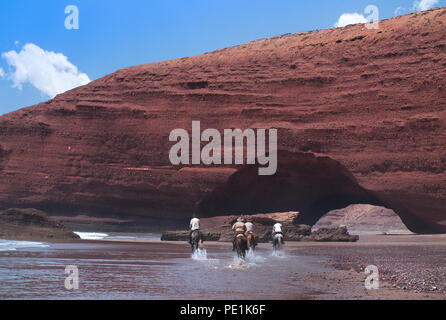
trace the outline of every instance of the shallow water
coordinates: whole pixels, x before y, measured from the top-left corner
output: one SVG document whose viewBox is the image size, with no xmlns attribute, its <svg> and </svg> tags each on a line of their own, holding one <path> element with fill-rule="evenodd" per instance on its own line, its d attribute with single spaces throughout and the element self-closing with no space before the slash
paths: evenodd
<svg viewBox="0 0 446 320">
<path fill-rule="evenodd" d="M 21 241 L 0 239 L 0 251 L 14 251 L 18 249 L 29 248 L 38 248 L 47 247 L 50 245 L 41 242 Z"/>
<path fill-rule="evenodd" d="M 161 234 L 151 233 L 140 234 L 134 233 L 109 233 L 87 232 L 82 232 L 74 231 L 75 234 L 79 235 L 80 238 L 84 240 L 117 240 L 128 241 L 135 240 L 152 241 L 156 241 L 160 240 Z"/>
<path fill-rule="evenodd" d="M 19 248 L 15 251 L 0 251 L 0 299 L 188 299 L 304 299 L 315 293 L 305 287 L 304 277 L 310 273 L 326 271 L 323 259 L 305 256 L 299 256 L 285 250 L 275 257 L 268 245 L 242 261 L 233 255 L 230 245 L 220 244 L 208 245 L 205 250 L 192 256 L 188 244 L 178 243 L 150 242 L 146 243 L 91 241 L 86 241 L 78 243 L 58 244 L 43 244 L 48 247 Z M 79 271 L 79 289 L 69 291 L 64 286 L 66 265 L 76 265 Z"/>
</svg>

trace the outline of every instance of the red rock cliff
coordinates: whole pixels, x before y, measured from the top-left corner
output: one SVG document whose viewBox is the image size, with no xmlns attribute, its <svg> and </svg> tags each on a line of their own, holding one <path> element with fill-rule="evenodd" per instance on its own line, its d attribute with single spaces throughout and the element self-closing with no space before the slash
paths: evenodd
<svg viewBox="0 0 446 320">
<path fill-rule="evenodd" d="M 241 211 L 253 208 L 259 211 L 300 210 L 306 221 L 315 222 L 324 212 L 359 201 L 383 205 L 395 210 L 411 230 L 421 232 L 446 232 L 446 35 L 446 8 L 440 8 L 382 21 L 378 30 L 368 30 L 363 25 L 286 35 L 260 40 L 198 56 L 126 68 L 91 83 L 60 95 L 50 101 L 0 117 L 0 207 L 35 207 L 57 214 L 86 213 L 92 215 L 135 215 L 161 217 L 185 217 L 198 207 L 205 215 L 208 211 L 224 215 L 224 210 L 211 204 L 209 199 L 227 200 L 224 208 Z M 272 177 L 274 185 L 280 186 L 282 177 L 289 187 L 273 193 L 286 199 L 286 206 L 277 200 L 267 201 L 269 179 L 257 180 L 246 171 L 235 173 L 238 168 L 220 167 L 174 167 L 170 165 L 168 134 L 175 128 L 190 128 L 192 120 L 200 120 L 203 128 L 277 128 L 279 148 L 287 152 L 284 160 L 279 159 L 278 176 Z M 316 172 L 322 161 L 327 161 L 327 181 L 318 176 L 316 182 L 324 184 L 323 198 L 318 199 L 320 191 L 312 175 L 301 169 L 304 160 L 309 172 Z M 263 190 L 257 199 L 252 192 L 245 198 L 243 185 L 232 185 L 241 176 L 246 176 L 253 186 Z M 238 191 L 237 202 L 232 203 L 228 186 Z M 301 184 L 308 186 L 303 199 Z M 288 181 L 294 176 L 302 181 Z"/>
</svg>

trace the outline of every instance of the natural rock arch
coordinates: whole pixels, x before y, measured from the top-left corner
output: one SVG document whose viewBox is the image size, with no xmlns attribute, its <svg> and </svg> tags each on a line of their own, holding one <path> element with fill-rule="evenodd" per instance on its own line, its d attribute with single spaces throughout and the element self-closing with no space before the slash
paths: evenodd
<svg viewBox="0 0 446 320">
<path fill-rule="evenodd" d="M 382 206 L 388 206 L 379 199 L 372 193 L 360 186 L 348 169 L 338 162 L 328 157 L 319 157 L 309 153 L 294 153 L 286 151 L 278 151 L 278 169 L 276 174 L 272 176 L 258 176 L 257 166 L 245 166 L 229 177 L 227 181 L 210 192 L 198 205 L 198 210 L 201 216 L 206 217 L 230 214 L 247 214 L 292 211 L 296 210 L 300 212 L 297 223 L 313 225 L 323 216 L 331 210 L 344 208 L 351 204 L 360 203 Z M 417 231 L 407 218 L 402 215 L 402 219 L 411 231 Z"/>
</svg>

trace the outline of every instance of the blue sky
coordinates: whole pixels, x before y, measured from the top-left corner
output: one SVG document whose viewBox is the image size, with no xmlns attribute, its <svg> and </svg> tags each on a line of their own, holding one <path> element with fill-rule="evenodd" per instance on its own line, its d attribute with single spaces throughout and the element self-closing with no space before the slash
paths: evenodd
<svg viewBox="0 0 446 320">
<path fill-rule="evenodd" d="M 81 76 L 94 80 L 124 67 L 194 55 L 270 36 L 333 27 L 343 13 L 357 13 L 365 15 L 364 10 L 367 5 L 376 5 L 379 9 L 379 18 L 384 19 L 415 11 L 414 2 L 419 1 L 427 7 L 446 5 L 446 0 L 318 0 L 157 0 L 129 0 L 125 1 L 109 0 L 37 0 L 0 1 L 0 114 L 5 113 L 51 99 L 45 86 L 52 82 L 61 82 L 60 78 L 50 79 L 39 84 L 39 74 L 47 72 L 36 68 L 41 64 L 33 59 L 33 71 L 22 65 L 24 72 L 34 72 L 31 80 L 23 77 L 19 86 L 14 88 L 11 78 L 24 55 L 7 54 L 15 61 L 15 65 L 1 54 L 13 51 L 20 53 L 26 43 L 35 45 L 30 49 L 40 57 L 50 57 L 47 51 L 63 54 L 68 60 L 64 65 L 77 66 L 79 73 L 74 75 L 76 81 Z M 79 30 L 66 30 L 64 21 L 68 15 L 64 12 L 66 5 L 76 5 L 79 10 Z"/>
</svg>

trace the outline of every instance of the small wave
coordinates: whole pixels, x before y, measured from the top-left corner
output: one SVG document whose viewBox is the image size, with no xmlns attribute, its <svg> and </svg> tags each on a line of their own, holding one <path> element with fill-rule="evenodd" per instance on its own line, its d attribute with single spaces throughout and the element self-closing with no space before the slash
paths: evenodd
<svg viewBox="0 0 446 320">
<path fill-rule="evenodd" d="M 49 247 L 49 245 L 41 242 L 21 241 L 8 240 L 0 239 L 0 251 L 14 251 L 18 249 L 31 248 L 42 248 Z"/>
<path fill-rule="evenodd" d="M 96 232 L 79 232 L 75 231 L 74 233 L 80 236 L 81 239 L 86 240 L 100 240 L 107 239 L 105 240 L 128 241 L 160 241 L 160 235 L 151 233 L 143 234 L 137 233 L 133 234 L 121 233 L 109 233 L 111 234 Z"/>
<path fill-rule="evenodd" d="M 113 240 L 132 241 L 161 241 L 160 238 L 161 236 L 157 234 L 147 234 L 127 235 L 120 235 L 110 234 L 107 236 L 107 240 Z"/>
<path fill-rule="evenodd" d="M 83 240 L 100 240 L 105 238 L 108 237 L 108 234 L 102 233 L 84 232 L 73 232 L 76 234 Z"/>
</svg>

